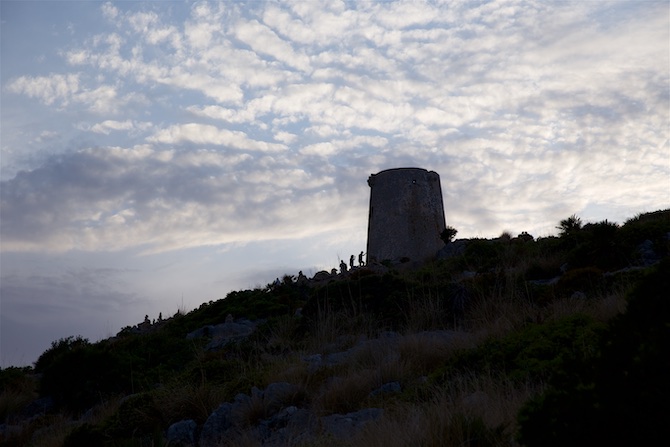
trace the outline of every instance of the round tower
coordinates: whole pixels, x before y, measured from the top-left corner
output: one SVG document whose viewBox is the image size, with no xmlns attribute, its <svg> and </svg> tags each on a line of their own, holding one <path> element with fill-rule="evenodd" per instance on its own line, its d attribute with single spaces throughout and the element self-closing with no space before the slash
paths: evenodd
<svg viewBox="0 0 670 447">
<path fill-rule="evenodd" d="M 440 180 L 436 172 L 418 168 L 397 168 L 382 171 L 369 177 L 368 184 L 371 189 L 368 227 L 367 258 L 368 262 L 381 262 L 385 260 L 395 260 L 426 261 L 435 257 L 444 244 L 439 234 L 446 228 Z"/>
</svg>

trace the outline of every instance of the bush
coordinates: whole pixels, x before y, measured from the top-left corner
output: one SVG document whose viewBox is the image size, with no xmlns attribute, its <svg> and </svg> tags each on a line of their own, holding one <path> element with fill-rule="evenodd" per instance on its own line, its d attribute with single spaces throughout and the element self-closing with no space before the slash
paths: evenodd
<svg viewBox="0 0 670 447">
<path fill-rule="evenodd" d="M 459 352 L 448 362 L 440 380 L 446 380 L 448 375 L 471 371 L 481 371 L 504 372 L 513 380 L 523 381 L 530 380 L 546 380 L 555 376 L 568 376 L 577 373 L 583 359 L 591 359 L 595 354 L 596 343 L 603 327 L 591 318 L 583 315 L 575 315 L 542 324 L 530 323 L 523 328 L 502 338 L 491 338 L 475 349 Z"/>
<path fill-rule="evenodd" d="M 156 406 L 154 399 L 149 392 L 128 396 L 120 405 L 117 411 L 107 423 L 104 432 L 113 438 L 126 438 L 150 435 L 156 431 L 161 429 L 164 424 L 162 420 L 160 411 Z"/>
<path fill-rule="evenodd" d="M 554 376 L 547 391 L 527 404 L 519 414 L 519 441 L 526 446 L 659 445 L 665 441 L 661 431 L 670 419 L 667 399 L 670 394 L 670 386 L 667 379 L 670 375 L 670 302 L 667 298 L 667 292 L 670 288 L 670 259 L 666 259 L 629 294 L 627 312 L 612 320 L 599 343 L 599 356 L 587 362 L 583 360 L 577 367 L 582 373 L 568 376 Z"/>
<path fill-rule="evenodd" d="M 0 393 L 7 391 L 22 392 L 26 390 L 31 390 L 34 386 L 32 378 L 30 377 L 31 369 L 30 367 L 12 367 L 3 368 L 5 369 L 0 368 Z"/>
<path fill-rule="evenodd" d="M 398 275 L 389 273 L 382 275 L 373 275 L 361 276 L 354 280 L 344 280 L 332 282 L 316 290 L 307 302 L 303 308 L 302 313 L 308 320 L 317 320 L 322 312 L 338 313 L 343 312 L 349 315 L 355 315 L 363 312 L 372 314 L 380 319 L 380 325 L 398 326 L 404 322 L 409 298 L 412 294 L 415 284 Z"/>
<path fill-rule="evenodd" d="M 52 342 L 50 348 L 40 355 L 34 366 L 35 372 L 42 373 L 60 357 L 69 353 L 76 349 L 90 345 L 88 339 L 83 338 L 80 336 L 70 336 Z"/>
<path fill-rule="evenodd" d="M 461 269 L 482 272 L 490 270 L 500 263 L 503 245 L 498 241 L 491 241 L 483 239 L 473 239 L 467 246 L 461 258 Z"/>
<path fill-rule="evenodd" d="M 74 429 L 69 435 L 67 435 L 63 443 L 63 447 L 82 447 L 99 446 L 103 445 L 105 441 L 105 437 L 102 432 L 102 430 L 98 427 L 88 423 L 85 423 Z"/>
<path fill-rule="evenodd" d="M 450 226 L 448 226 L 440 233 L 440 237 L 445 244 L 448 244 L 453 241 L 453 240 L 458 232 L 456 229 Z"/>
<path fill-rule="evenodd" d="M 97 346 L 86 343 L 73 347 L 66 351 L 62 352 L 50 362 L 44 370 L 40 383 L 40 395 L 53 397 L 55 404 L 75 413 L 82 412 L 98 402 L 111 391 L 122 391 L 118 388 L 111 390 L 107 387 L 101 385 L 106 383 L 110 373 L 115 370 L 114 359 L 110 358 L 104 351 Z"/>
<path fill-rule="evenodd" d="M 561 276 L 556 286 L 556 292 L 558 296 L 569 297 L 576 292 L 584 292 L 587 296 L 601 290 L 604 286 L 604 282 L 603 271 L 595 267 L 587 267 L 570 270 Z"/>
<path fill-rule="evenodd" d="M 168 332 L 162 332 L 130 335 L 119 339 L 104 341 L 94 344 L 70 338 L 59 341 L 52 350 L 38 360 L 43 371 L 40 383 L 40 393 L 44 396 L 52 396 L 57 406 L 62 407 L 74 413 L 82 412 L 111 396 L 121 393 L 132 393 L 149 389 L 183 368 L 195 356 L 192 344 L 182 337 L 174 337 Z"/>
</svg>

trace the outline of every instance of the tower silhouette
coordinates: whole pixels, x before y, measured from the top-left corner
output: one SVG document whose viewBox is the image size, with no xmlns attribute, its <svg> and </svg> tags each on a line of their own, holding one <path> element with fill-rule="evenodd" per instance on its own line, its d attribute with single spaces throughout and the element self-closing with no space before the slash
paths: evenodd
<svg viewBox="0 0 670 447">
<path fill-rule="evenodd" d="M 368 184 L 371 189 L 368 226 L 367 261 L 374 262 L 408 260 L 422 262 L 433 258 L 444 245 L 440 233 L 446 228 L 440 180 L 439 176 L 436 172 L 418 168 L 397 168 L 382 171 L 369 177 Z"/>
</svg>

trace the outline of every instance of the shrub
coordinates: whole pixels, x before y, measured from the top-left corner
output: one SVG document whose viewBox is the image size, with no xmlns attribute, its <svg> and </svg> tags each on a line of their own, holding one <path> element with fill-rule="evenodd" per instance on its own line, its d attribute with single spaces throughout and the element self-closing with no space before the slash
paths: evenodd
<svg viewBox="0 0 670 447">
<path fill-rule="evenodd" d="M 88 340 L 79 336 L 70 336 L 52 342 L 50 348 L 40 355 L 34 366 L 35 372 L 42 373 L 55 361 L 60 357 L 82 347 L 89 346 L 90 344 Z"/>
<path fill-rule="evenodd" d="M 667 298 L 667 292 L 670 288 L 670 259 L 666 258 L 655 270 L 637 286 L 629 296 L 628 311 L 612 320 L 599 343 L 600 355 L 588 361 L 582 359 L 576 366 L 581 374 L 553 376 L 546 392 L 530 401 L 519 413 L 519 441 L 527 446 L 654 445 L 659 445 L 665 437 L 660 432 L 670 418 L 667 402 L 670 390 L 667 379 L 670 375 L 670 330 L 668 324 L 670 320 L 670 302 Z"/>
<path fill-rule="evenodd" d="M 86 343 L 73 347 L 54 358 L 44 370 L 40 383 L 40 393 L 45 396 L 52 396 L 57 406 L 61 406 L 74 413 L 78 413 L 90 407 L 111 390 L 100 386 L 114 368 L 113 361 L 98 347 Z"/>
<path fill-rule="evenodd" d="M 500 263 L 500 259 L 502 251 L 502 244 L 498 241 L 491 241 L 483 239 L 473 239 L 467 246 L 461 258 L 460 268 L 463 269 L 480 272 L 485 272 L 493 268 Z"/>
<path fill-rule="evenodd" d="M 592 358 L 595 354 L 595 345 L 603 326 L 585 315 L 574 315 L 542 324 L 532 323 L 502 338 L 491 338 L 475 349 L 458 352 L 446 365 L 446 369 L 433 378 L 439 381 L 448 380 L 449 375 L 465 371 L 482 371 L 505 372 L 512 380 L 546 380 L 551 377 L 574 374 L 579 360 Z"/>
<path fill-rule="evenodd" d="M 404 320 L 405 313 L 407 309 L 408 297 L 415 285 L 398 275 L 388 273 L 383 275 L 373 275 L 363 276 L 354 281 L 343 280 L 330 283 L 315 291 L 303 308 L 303 315 L 313 321 L 317 321 L 321 312 L 330 312 L 335 313 L 344 312 L 351 315 L 355 315 L 364 312 L 374 315 L 380 319 L 381 325 L 399 326 Z"/>
<path fill-rule="evenodd" d="M 92 345 L 88 341 L 69 338 L 59 341 L 52 350 L 38 360 L 43 372 L 40 384 L 40 393 L 44 396 L 53 396 L 56 405 L 75 413 L 79 413 L 115 394 L 122 393 L 132 393 L 148 389 L 168 378 L 174 372 L 182 369 L 194 356 L 193 345 L 182 337 L 175 337 L 165 330 L 154 333 L 129 335 L 115 340 L 102 341 Z"/>
<path fill-rule="evenodd" d="M 0 369 L 0 424 L 7 422 L 13 416 L 19 413 L 36 397 L 35 388 L 35 379 L 30 375 L 31 369 L 28 367 L 21 368 L 17 367 L 9 367 L 4 369 Z"/>
<path fill-rule="evenodd" d="M 452 242 L 458 232 L 456 229 L 450 226 L 448 226 L 440 233 L 440 237 L 445 244 Z"/>
<path fill-rule="evenodd" d="M 149 392 L 128 396 L 120 405 L 117 411 L 107 423 L 104 430 L 107 435 L 113 438 L 126 438 L 149 435 L 158 429 L 160 430 L 163 425 L 161 414 L 155 403 L 153 396 Z"/>
<path fill-rule="evenodd" d="M 595 267 L 587 267 L 585 268 L 580 268 L 568 271 L 561 277 L 556 285 L 556 291 L 559 296 L 569 297 L 575 292 L 582 292 L 588 295 L 598 291 L 604 286 L 603 271 Z"/>
<path fill-rule="evenodd" d="M 68 435 L 66 437 L 63 443 L 63 447 L 82 447 L 99 446 L 103 445 L 106 439 L 100 427 L 88 423 L 84 423 L 76 428 Z"/>
</svg>

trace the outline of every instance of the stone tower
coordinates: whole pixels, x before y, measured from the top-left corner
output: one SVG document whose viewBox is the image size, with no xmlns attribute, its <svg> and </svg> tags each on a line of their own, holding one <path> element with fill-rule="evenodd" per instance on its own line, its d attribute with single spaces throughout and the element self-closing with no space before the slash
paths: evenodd
<svg viewBox="0 0 670 447">
<path fill-rule="evenodd" d="M 411 261 L 424 261 L 434 258 L 439 250 L 445 245 L 439 234 L 446 228 L 440 180 L 439 176 L 436 172 L 418 168 L 397 168 L 382 171 L 369 177 L 368 184 L 371 189 L 368 227 L 367 258 L 368 262 L 380 262 L 386 260 L 400 260 L 407 257 Z"/>
</svg>

